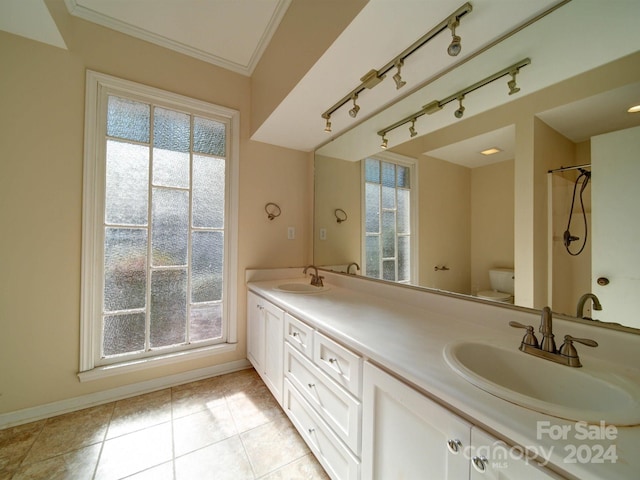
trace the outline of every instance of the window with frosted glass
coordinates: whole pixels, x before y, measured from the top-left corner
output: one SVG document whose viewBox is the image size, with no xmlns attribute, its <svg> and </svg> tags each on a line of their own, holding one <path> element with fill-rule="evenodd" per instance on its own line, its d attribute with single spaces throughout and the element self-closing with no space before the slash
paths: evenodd
<svg viewBox="0 0 640 480">
<path fill-rule="evenodd" d="M 107 99 L 105 140 L 104 253 L 104 274 L 101 357 L 105 359 L 126 356 L 142 356 L 161 349 L 179 349 L 192 344 L 216 343 L 224 340 L 225 204 L 227 183 L 227 124 L 218 120 L 131 99 L 110 95 Z"/>
<path fill-rule="evenodd" d="M 364 161 L 364 213 L 365 239 L 364 243 L 365 257 L 365 275 L 375 278 L 407 283 L 411 280 L 410 226 L 411 222 L 410 199 L 411 193 L 410 168 L 392 162 L 369 158 Z"/>
</svg>

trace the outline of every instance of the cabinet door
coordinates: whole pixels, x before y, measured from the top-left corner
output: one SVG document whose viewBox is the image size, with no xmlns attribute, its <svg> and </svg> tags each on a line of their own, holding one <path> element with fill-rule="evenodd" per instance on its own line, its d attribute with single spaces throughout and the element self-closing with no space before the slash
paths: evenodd
<svg viewBox="0 0 640 480">
<path fill-rule="evenodd" d="M 518 450 L 513 450 L 508 445 L 485 432 L 477 427 L 473 427 L 471 435 L 472 451 L 470 480 L 558 480 L 562 477 L 543 467 L 533 460 L 522 458 Z"/>
<path fill-rule="evenodd" d="M 372 365 L 365 363 L 363 389 L 362 478 L 379 480 L 432 478 L 441 480 L 450 479 L 456 480 L 469 478 L 470 463 L 465 453 L 469 446 L 471 425 L 417 391 Z"/>
<path fill-rule="evenodd" d="M 262 374 L 265 361 L 265 326 L 262 320 L 264 307 L 264 300 L 252 292 L 248 292 L 247 301 L 247 354 L 248 358 L 258 373 Z"/>
<path fill-rule="evenodd" d="M 283 363 L 284 353 L 284 312 L 279 308 L 268 302 L 263 302 L 264 307 L 263 311 L 265 349 L 264 364 L 264 380 L 278 402 L 282 405 L 282 394 L 284 374 L 284 367 Z"/>
</svg>

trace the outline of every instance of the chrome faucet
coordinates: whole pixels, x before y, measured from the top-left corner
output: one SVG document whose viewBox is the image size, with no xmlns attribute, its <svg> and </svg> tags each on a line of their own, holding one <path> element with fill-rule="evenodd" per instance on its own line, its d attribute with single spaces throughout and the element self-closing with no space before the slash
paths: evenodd
<svg viewBox="0 0 640 480">
<path fill-rule="evenodd" d="M 311 284 L 312 286 L 321 287 L 323 286 L 323 282 L 322 279 L 325 278 L 319 275 L 317 267 L 313 265 L 308 265 L 310 266 L 305 267 L 303 271 L 303 274 L 307 274 L 307 270 L 311 268 L 315 270 L 315 276 L 312 272 L 311 275 Z"/>
<path fill-rule="evenodd" d="M 350 270 L 352 266 L 354 266 L 356 270 L 354 273 L 354 276 L 360 269 L 360 268 L 358 264 L 354 262 L 353 262 L 349 264 L 346 271 L 347 274 L 350 274 Z"/>
<path fill-rule="evenodd" d="M 581 338 L 576 338 L 569 335 L 564 335 L 564 342 L 560 349 L 556 349 L 552 327 L 552 314 L 549 307 L 545 307 L 542 311 L 541 321 L 539 329 L 543 336 L 542 342 L 539 345 L 534 333 L 534 327 L 530 325 L 524 325 L 518 322 L 513 321 L 509 322 L 509 325 L 516 328 L 523 328 L 528 331 L 523 338 L 519 348 L 522 352 L 547 359 L 557 363 L 574 367 L 582 367 L 581 363 L 573 342 L 577 342 L 592 347 L 597 347 L 598 343 L 594 340 Z"/>
<path fill-rule="evenodd" d="M 595 294 L 591 293 L 587 293 L 582 295 L 579 300 L 577 304 L 576 315 L 579 318 L 589 318 L 584 316 L 584 306 L 587 300 L 591 299 L 593 303 L 593 310 L 600 311 L 603 309 L 598 298 Z"/>
</svg>

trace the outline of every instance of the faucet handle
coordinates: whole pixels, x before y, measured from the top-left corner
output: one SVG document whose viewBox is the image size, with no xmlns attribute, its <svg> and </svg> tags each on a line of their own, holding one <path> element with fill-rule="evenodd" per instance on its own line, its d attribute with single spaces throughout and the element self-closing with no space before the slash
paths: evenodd
<svg viewBox="0 0 640 480">
<path fill-rule="evenodd" d="M 527 331 L 522 340 L 522 344 L 532 346 L 538 348 L 538 341 L 534 333 L 534 327 L 531 325 L 525 325 L 515 321 L 510 321 L 509 324 L 511 327 L 518 328 L 523 328 L 527 330 Z"/>
<path fill-rule="evenodd" d="M 576 342 L 592 347 L 596 347 L 599 345 L 596 341 L 589 339 L 572 337 L 571 335 L 565 335 L 564 338 L 565 342 Z"/>
</svg>

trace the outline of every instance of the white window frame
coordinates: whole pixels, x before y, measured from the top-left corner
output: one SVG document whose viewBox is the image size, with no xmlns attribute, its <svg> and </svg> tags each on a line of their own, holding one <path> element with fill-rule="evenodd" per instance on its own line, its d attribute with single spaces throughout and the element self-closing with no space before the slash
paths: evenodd
<svg viewBox="0 0 640 480">
<path fill-rule="evenodd" d="M 88 70 L 86 76 L 83 193 L 81 311 L 79 381 L 87 381 L 216 354 L 234 351 L 237 345 L 237 267 L 239 152 L 239 112 L 235 110 Z M 101 364 L 101 332 L 104 280 L 103 256 L 104 252 L 103 224 L 105 188 L 106 112 L 107 95 L 115 95 L 134 99 L 164 107 L 207 117 L 216 116 L 227 125 L 227 189 L 225 212 L 225 245 L 223 303 L 223 333 L 226 329 L 226 342 L 189 348 L 160 350 L 157 355 L 126 360 L 119 363 Z"/>
<path fill-rule="evenodd" d="M 408 168 L 410 173 L 410 251 L 410 278 L 408 283 L 416 285 L 419 284 L 418 218 L 419 218 L 418 205 L 418 163 L 416 159 L 391 152 L 381 152 L 377 154 L 366 157 L 384 162 L 400 165 Z M 361 243 L 361 255 L 362 274 L 366 277 L 366 207 L 366 193 L 365 158 L 361 162 L 361 230 L 362 234 Z"/>
</svg>

